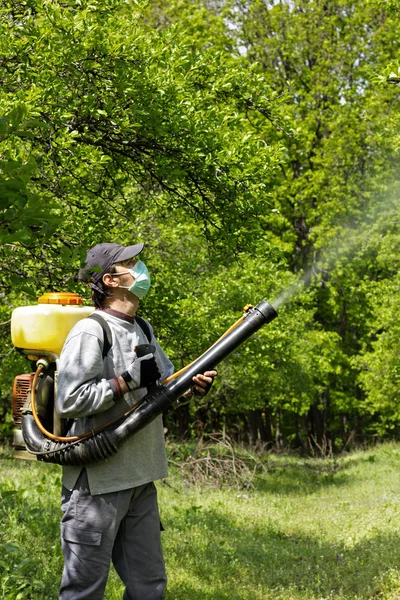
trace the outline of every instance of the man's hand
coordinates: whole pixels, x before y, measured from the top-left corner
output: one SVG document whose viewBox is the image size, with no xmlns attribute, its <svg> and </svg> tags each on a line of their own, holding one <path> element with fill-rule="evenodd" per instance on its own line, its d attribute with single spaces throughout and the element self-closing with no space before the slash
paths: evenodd
<svg viewBox="0 0 400 600">
<path fill-rule="evenodd" d="M 120 376 L 130 391 L 140 388 L 147 387 L 158 380 L 161 376 L 154 354 L 155 348 L 154 346 L 144 344 L 136 348 L 134 353 L 133 360 L 126 371 Z M 146 354 L 142 355 L 144 351 L 148 353 Z"/>
<path fill-rule="evenodd" d="M 205 396 L 210 389 L 213 383 L 214 378 L 218 373 L 214 370 L 210 370 L 212 371 L 207 371 L 203 374 L 199 374 L 192 378 L 195 383 L 191 389 L 192 393 L 197 396 Z"/>
</svg>

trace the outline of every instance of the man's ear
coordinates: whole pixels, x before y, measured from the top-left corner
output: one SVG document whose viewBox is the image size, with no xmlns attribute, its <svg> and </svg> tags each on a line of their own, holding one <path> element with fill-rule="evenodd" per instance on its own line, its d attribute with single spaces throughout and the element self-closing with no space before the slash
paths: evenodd
<svg viewBox="0 0 400 600">
<path fill-rule="evenodd" d="M 107 287 L 116 288 L 120 285 L 119 284 L 116 278 L 113 278 L 112 274 L 108 273 L 107 273 L 101 277 L 103 282 Z"/>
</svg>

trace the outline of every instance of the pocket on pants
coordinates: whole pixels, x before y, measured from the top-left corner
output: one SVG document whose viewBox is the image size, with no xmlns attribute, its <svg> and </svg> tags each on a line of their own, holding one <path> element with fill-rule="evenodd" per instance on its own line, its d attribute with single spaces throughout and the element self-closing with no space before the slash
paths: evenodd
<svg viewBox="0 0 400 600">
<path fill-rule="evenodd" d="M 82 528 L 73 526 L 68 524 L 61 524 L 61 536 L 66 542 L 86 545 L 95 546 L 100 546 L 102 537 L 102 532 L 97 530 L 89 529 Z"/>
</svg>

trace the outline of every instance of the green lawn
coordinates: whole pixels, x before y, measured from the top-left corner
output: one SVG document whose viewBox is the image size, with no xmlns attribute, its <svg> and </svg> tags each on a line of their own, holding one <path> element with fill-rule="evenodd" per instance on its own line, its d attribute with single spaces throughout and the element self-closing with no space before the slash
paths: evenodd
<svg viewBox="0 0 400 600">
<path fill-rule="evenodd" d="M 303 459 L 285 455 L 263 455 L 252 489 L 245 489 L 187 484 L 175 465 L 167 484 L 158 483 L 161 513 L 164 526 L 163 540 L 169 579 L 167 600 L 306 600 L 383 598 L 389 600 L 400 599 L 400 445 L 386 444 L 368 451 L 355 453 L 335 459 Z M 3 450 L 0 461 L 0 600 L 38 599 L 56 599 L 62 564 L 59 540 L 59 524 L 60 468 L 30 461 L 17 461 Z M 120 600 L 122 593 L 118 579 L 112 571 L 105 596 L 106 600 Z"/>
</svg>

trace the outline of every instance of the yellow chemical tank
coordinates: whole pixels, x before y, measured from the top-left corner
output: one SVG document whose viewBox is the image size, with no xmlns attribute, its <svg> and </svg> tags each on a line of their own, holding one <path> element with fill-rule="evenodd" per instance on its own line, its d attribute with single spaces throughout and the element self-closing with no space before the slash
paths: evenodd
<svg viewBox="0 0 400 600">
<path fill-rule="evenodd" d="M 38 305 L 18 307 L 12 312 L 11 323 L 11 335 L 13 345 L 26 351 L 32 351 L 33 356 L 37 352 L 53 353 L 59 356 L 66 338 L 72 327 L 80 320 L 88 316 L 93 312 L 94 308 L 90 306 L 83 306 L 83 300 L 78 294 L 72 293 L 56 292 L 52 293 L 46 293 L 38 299 Z"/>
</svg>

